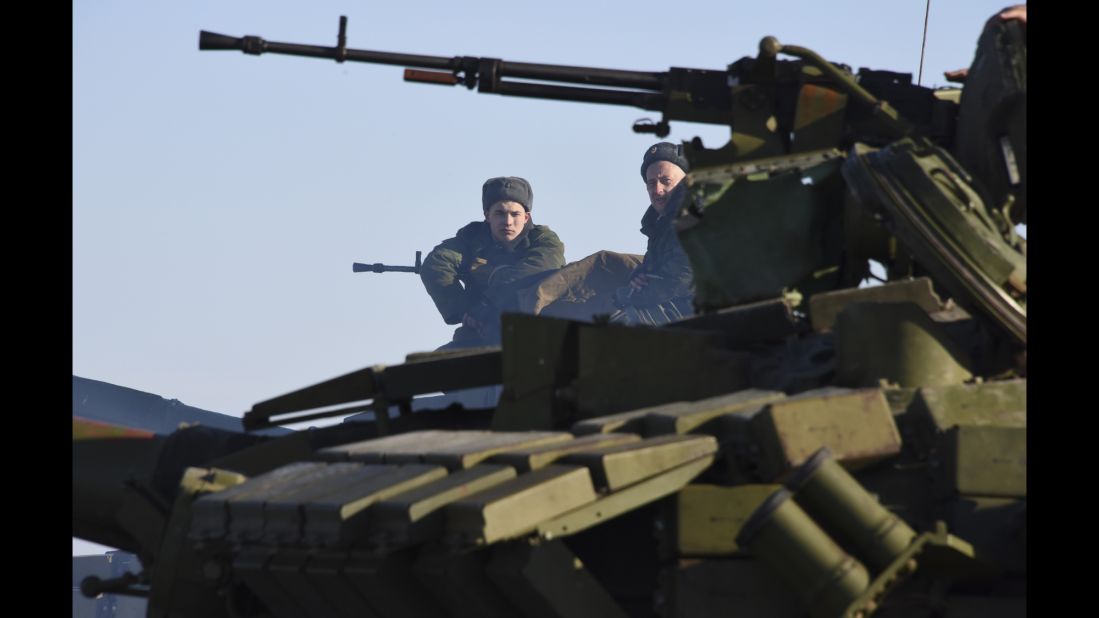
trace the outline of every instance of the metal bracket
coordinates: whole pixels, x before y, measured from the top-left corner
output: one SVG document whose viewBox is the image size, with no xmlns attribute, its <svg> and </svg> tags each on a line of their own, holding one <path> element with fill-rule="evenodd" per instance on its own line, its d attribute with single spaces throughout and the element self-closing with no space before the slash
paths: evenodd
<svg viewBox="0 0 1099 618">
<path fill-rule="evenodd" d="M 635 133 L 643 134 L 647 133 L 651 133 L 661 138 L 666 137 L 670 132 L 670 125 L 666 120 L 654 121 L 650 119 L 640 119 L 633 124 L 632 129 Z"/>
<path fill-rule="evenodd" d="M 938 520 L 935 532 L 926 532 L 917 536 L 908 548 L 874 579 L 861 596 L 849 605 L 842 615 L 845 618 L 864 618 L 874 613 L 879 607 L 884 597 L 898 585 L 922 567 L 926 572 L 948 578 L 957 576 L 964 572 L 974 572 L 974 566 L 981 571 L 984 564 L 977 560 L 972 545 L 948 533 L 944 522 Z"/>
<path fill-rule="evenodd" d="M 337 47 L 335 51 L 335 59 L 337 63 L 343 63 L 346 59 L 347 55 L 346 38 L 346 29 L 348 18 L 345 16 L 341 15 L 339 19 L 339 25 Z"/>
</svg>

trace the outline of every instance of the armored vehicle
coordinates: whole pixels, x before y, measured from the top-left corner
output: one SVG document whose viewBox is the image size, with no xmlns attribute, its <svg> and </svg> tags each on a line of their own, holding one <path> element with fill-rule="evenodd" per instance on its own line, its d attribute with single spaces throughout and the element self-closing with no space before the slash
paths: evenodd
<svg viewBox="0 0 1099 618">
<path fill-rule="evenodd" d="M 74 431 L 74 535 L 138 553 L 142 571 L 83 582 L 85 592 L 146 595 L 150 616 L 930 616 L 1012 616 L 1026 613 L 1026 243 L 1014 230 L 1026 218 L 1025 23 L 993 16 L 986 26 L 963 90 L 934 90 L 912 84 L 911 75 L 862 69 L 857 74 L 806 49 L 763 37 L 758 54 L 717 70 L 677 69 L 651 73 L 509 62 L 492 58 L 418 56 L 348 49 L 343 26 L 336 48 L 201 33 L 200 47 L 406 65 L 406 80 L 464 85 L 487 93 L 634 106 L 663 113 L 663 120 L 634 128 L 664 136 L 671 120 L 728 124 L 731 140 L 713 150 L 697 139 L 683 144 L 691 169 L 674 202 L 678 237 L 694 268 L 697 316 L 657 328 L 516 314 L 502 317 L 502 346 L 410 355 L 402 365 L 368 367 L 255 404 L 242 420 L 246 430 L 371 410 L 370 419 L 273 437 L 198 426 L 166 435 L 120 436 Z M 413 411 L 418 395 L 500 385 L 494 407 Z M 872 259 L 886 266 L 883 285 L 859 288 Z"/>
</svg>

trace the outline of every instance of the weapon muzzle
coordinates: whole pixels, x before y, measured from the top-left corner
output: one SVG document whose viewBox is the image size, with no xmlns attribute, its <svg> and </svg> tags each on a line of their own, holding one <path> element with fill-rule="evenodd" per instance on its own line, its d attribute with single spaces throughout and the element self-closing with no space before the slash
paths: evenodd
<svg viewBox="0 0 1099 618">
<path fill-rule="evenodd" d="M 260 37 L 251 35 L 240 38 L 236 38 L 200 30 L 199 50 L 240 50 L 246 54 L 259 55 L 268 50 L 268 43 Z"/>
<path fill-rule="evenodd" d="M 243 50 L 243 39 L 205 31 L 200 31 L 199 46 L 199 50 Z"/>
</svg>

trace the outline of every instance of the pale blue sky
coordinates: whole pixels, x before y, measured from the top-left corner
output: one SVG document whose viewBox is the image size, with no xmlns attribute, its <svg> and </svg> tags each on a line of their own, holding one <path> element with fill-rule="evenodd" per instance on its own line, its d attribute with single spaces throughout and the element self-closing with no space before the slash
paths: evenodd
<svg viewBox="0 0 1099 618">
<path fill-rule="evenodd" d="M 451 337 L 415 275 L 351 273 L 352 261 L 405 264 L 480 214 L 480 185 L 490 176 L 517 175 L 531 180 L 535 195 L 534 219 L 559 233 L 571 262 L 601 249 L 643 253 L 639 222 L 647 203 L 638 168 L 642 152 L 655 138 L 631 133 L 633 120 L 658 116 L 637 109 L 481 95 L 458 88 L 403 83 L 400 67 L 197 50 L 198 30 L 325 46 L 335 45 L 339 14 L 349 16 L 349 48 L 658 71 L 672 66 L 717 69 L 756 51 L 760 38 L 768 34 L 853 66 L 917 73 L 925 6 L 923 0 L 857 0 L 762 2 L 511 2 L 196 1 L 175 3 L 104 0 L 73 5 L 73 373 L 178 399 L 189 405 L 239 416 L 255 402 L 372 364 L 400 362 L 407 352 L 433 349 Z M 983 21 L 1006 4 L 1001 0 L 936 1 L 931 8 L 923 84 L 943 84 L 942 71 L 969 66 Z M 723 144 L 728 129 L 673 122 L 670 141 L 701 135 L 709 147 Z"/>
</svg>

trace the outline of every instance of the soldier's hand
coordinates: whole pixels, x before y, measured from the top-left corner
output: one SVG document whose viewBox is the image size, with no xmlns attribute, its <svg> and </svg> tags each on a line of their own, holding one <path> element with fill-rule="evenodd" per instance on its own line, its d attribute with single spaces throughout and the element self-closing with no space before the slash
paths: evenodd
<svg viewBox="0 0 1099 618">
<path fill-rule="evenodd" d="M 467 312 L 463 319 L 463 323 L 476 331 L 482 337 L 489 337 L 498 327 L 499 311 L 486 302 L 482 301 Z"/>
<path fill-rule="evenodd" d="M 463 268 L 459 273 L 458 277 L 467 287 L 472 284 L 482 287 L 486 286 L 489 278 L 494 269 L 488 266 L 488 262 L 482 258 L 476 258 L 463 264 Z"/>
<path fill-rule="evenodd" d="M 622 309 L 627 305 L 635 289 L 627 285 L 616 288 L 612 296 L 612 301 L 615 307 Z"/>
</svg>

